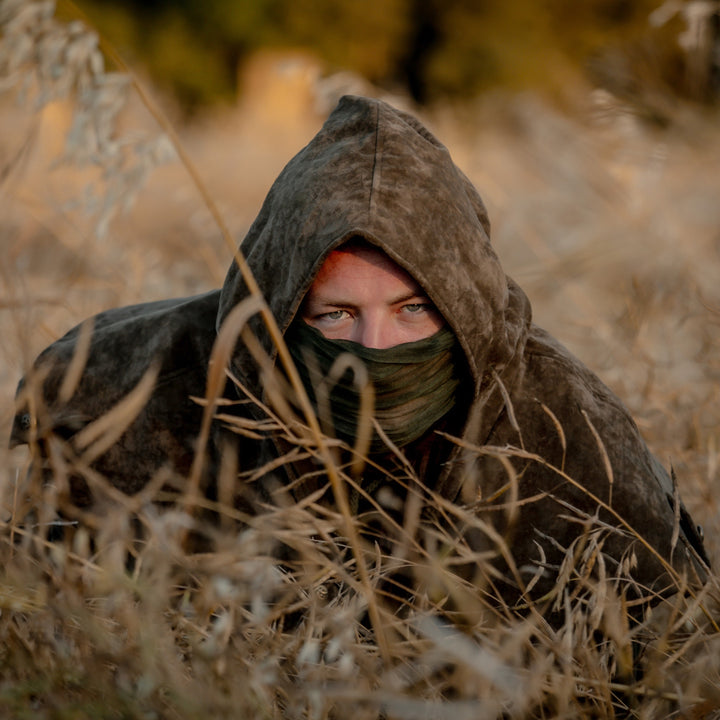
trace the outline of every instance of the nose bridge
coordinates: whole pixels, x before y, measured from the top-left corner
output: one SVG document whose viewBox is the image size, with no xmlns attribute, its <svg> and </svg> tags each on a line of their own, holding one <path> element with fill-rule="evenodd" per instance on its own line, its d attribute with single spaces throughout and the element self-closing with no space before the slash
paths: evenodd
<svg viewBox="0 0 720 720">
<path fill-rule="evenodd" d="M 391 335 L 391 325 L 389 317 L 385 314 L 381 312 L 366 312 L 360 318 L 358 324 L 358 337 L 357 342 L 368 348 L 380 349 L 384 349 L 392 346 L 393 342 Z"/>
</svg>

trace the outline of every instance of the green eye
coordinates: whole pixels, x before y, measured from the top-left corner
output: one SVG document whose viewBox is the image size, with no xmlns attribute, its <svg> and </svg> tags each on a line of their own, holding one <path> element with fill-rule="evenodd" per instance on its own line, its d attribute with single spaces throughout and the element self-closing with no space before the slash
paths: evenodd
<svg viewBox="0 0 720 720">
<path fill-rule="evenodd" d="M 346 311 L 342 310 L 336 310 L 324 314 L 323 318 L 324 317 L 330 320 L 339 320 L 343 318 Z"/>
</svg>

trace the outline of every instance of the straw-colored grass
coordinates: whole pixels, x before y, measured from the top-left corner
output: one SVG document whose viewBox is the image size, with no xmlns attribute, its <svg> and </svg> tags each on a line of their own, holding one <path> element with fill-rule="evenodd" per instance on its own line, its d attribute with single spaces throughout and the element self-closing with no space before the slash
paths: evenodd
<svg viewBox="0 0 720 720">
<path fill-rule="evenodd" d="M 302 503 L 266 505 L 260 517 L 238 511 L 231 500 L 239 482 L 232 466 L 219 479 L 219 500 L 213 503 L 188 491 L 188 479 L 162 477 L 131 499 L 116 492 L 86 464 L 142 399 L 142 387 L 114 417 L 89 428 L 74 449 L 57 440 L 51 482 L 31 466 L 26 448 L 0 449 L 0 716 L 12 718 L 435 718 L 720 717 L 720 587 L 714 574 L 705 587 L 658 604 L 650 616 L 634 624 L 622 582 L 601 566 L 602 530 L 593 530 L 568 552 L 555 593 L 531 607 L 509 607 L 493 589 L 497 579 L 488 559 L 445 530 L 417 532 L 420 502 L 410 473 L 396 479 L 409 489 L 405 505 L 394 513 L 392 498 L 369 498 L 389 529 L 380 543 L 367 515 L 349 521 L 349 505 L 333 509 L 312 495 Z M 720 220 L 717 119 L 680 107 L 669 130 L 649 130 L 612 98 L 589 94 L 577 97 L 578 113 L 562 115 L 534 97 L 485 99 L 461 109 L 429 108 L 423 115 L 479 188 L 489 207 L 495 245 L 506 269 L 529 293 L 537 321 L 571 348 L 625 400 L 658 458 L 675 469 L 685 504 L 704 528 L 710 559 L 720 559 Z M 241 238 L 277 171 L 323 122 L 306 87 L 285 89 L 293 113 L 266 116 L 259 98 L 175 130 L 179 147 L 173 153 L 157 119 L 126 78 L 108 76 L 85 29 L 56 22 L 41 2 L 0 3 L 1 47 L 20 42 L 0 63 L 15 90 L 0 97 L 0 235 L 3 251 L 0 267 L 0 432 L 9 434 L 15 384 L 38 351 L 77 322 L 106 307 L 197 292 L 219 286 L 233 255 L 217 219 Z M 336 465 L 315 431 L 302 446 L 331 468 L 336 497 L 358 496 L 351 470 Z M 83 472 L 99 500 L 92 509 L 80 510 L 68 502 L 68 472 Z M 432 499 L 448 526 L 481 526 L 474 511 Z M 17 5 L 41 13 L 7 28 L 8 12 Z M 167 486 L 176 486 L 182 502 L 165 504 Z M 503 537 L 494 537 L 489 553 L 507 552 Z M 62 158 L 66 130 L 71 130 L 70 154 Z M 238 432 L 266 432 L 268 427 L 235 427 Z M 275 417 L 275 427 L 288 430 L 285 418 Z M 16 93 L 28 76 L 25 98 Z M 256 469 L 239 467 L 241 479 Z"/>
</svg>

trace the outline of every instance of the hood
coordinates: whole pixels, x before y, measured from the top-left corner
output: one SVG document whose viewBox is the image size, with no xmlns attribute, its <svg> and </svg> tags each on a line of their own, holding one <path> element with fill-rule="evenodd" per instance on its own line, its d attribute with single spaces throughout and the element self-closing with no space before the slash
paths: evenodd
<svg viewBox="0 0 720 720">
<path fill-rule="evenodd" d="M 344 96 L 316 136 L 285 167 L 270 190 L 260 212 L 240 247 L 282 331 L 286 331 L 327 254 L 355 235 L 377 246 L 415 278 L 452 328 L 466 356 L 477 394 L 491 365 L 501 374 L 523 345 L 530 319 L 530 305 L 521 290 L 505 276 L 489 239 L 490 226 L 485 206 L 472 184 L 454 164 L 447 149 L 415 118 L 381 101 L 360 97 Z M 222 290 L 217 321 L 218 329 L 233 307 L 249 295 L 237 266 L 233 262 Z M 234 372 L 256 391 L 258 378 L 247 350 L 240 342 L 231 363 Z M 274 359 L 275 350 L 259 316 L 252 319 L 253 331 Z"/>
</svg>

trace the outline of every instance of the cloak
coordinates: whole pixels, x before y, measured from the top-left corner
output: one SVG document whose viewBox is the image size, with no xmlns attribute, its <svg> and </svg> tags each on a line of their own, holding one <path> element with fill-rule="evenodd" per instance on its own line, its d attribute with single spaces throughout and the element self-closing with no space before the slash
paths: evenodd
<svg viewBox="0 0 720 720">
<path fill-rule="evenodd" d="M 671 586 L 669 567 L 686 574 L 701 571 L 708 561 L 695 526 L 680 501 L 674 481 L 648 449 L 623 403 L 587 368 L 552 337 L 532 323 L 530 303 L 522 290 L 504 273 L 490 242 L 490 222 L 479 193 L 453 162 L 446 148 L 415 118 L 380 101 L 350 96 L 343 97 L 318 134 L 288 163 L 271 188 L 240 249 L 282 333 L 286 332 L 326 256 L 344 242 L 357 237 L 378 247 L 416 279 L 450 326 L 463 353 L 463 396 L 444 434 L 432 433 L 423 442 L 425 462 L 415 466 L 425 487 L 451 502 L 477 506 L 508 539 L 514 560 L 527 580 L 544 567 L 537 591 L 548 590 L 566 549 L 593 523 L 609 529 L 602 551 L 618 567 L 624 560 L 638 585 L 660 589 Z M 79 325 L 44 351 L 20 386 L 12 443 L 30 442 L 48 457 L 48 439 L 59 435 L 71 444 L 79 431 L 121 401 L 152 366 L 158 374 L 151 396 L 126 430 L 92 465 L 116 487 L 130 494 L 140 490 L 162 467 L 186 477 L 194 458 L 203 409 L 194 399 L 205 396 L 212 345 L 225 320 L 251 293 L 234 261 L 222 289 L 197 296 L 110 310 L 95 316 L 84 369 L 71 397 L 60 391 L 82 331 Z M 246 397 L 265 398 L 263 373 L 249 345 L 239 340 L 228 361 L 228 374 L 238 380 L 224 391 L 236 417 L 258 418 L 259 408 Z M 205 449 L 205 474 L 212 479 L 226 443 L 233 443 L 241 471 L 258 469 L 279 445 L 231 432 L 217 419 Z M 247 323 L 272 363 L 277 362 L 277 349 L 263 320 L 256 312 Z M 283 482 L 302 473 L 302 467 L 271 471 Z"/>
</svg>

